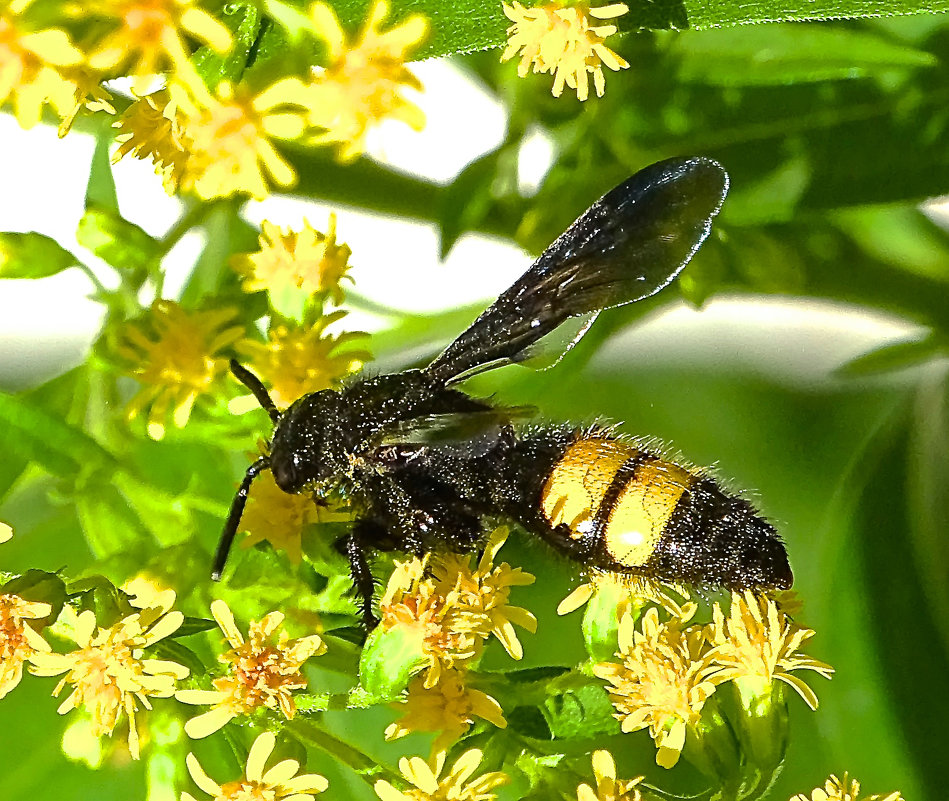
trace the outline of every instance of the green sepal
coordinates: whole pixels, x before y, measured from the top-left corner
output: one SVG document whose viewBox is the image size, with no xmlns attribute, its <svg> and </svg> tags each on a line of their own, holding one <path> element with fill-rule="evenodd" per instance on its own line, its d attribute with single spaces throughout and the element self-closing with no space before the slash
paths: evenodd
<svg viewBox="0 0 949 801">
<path fill-rule="evenodd" d="M 418 631 L 409 630 L 401 626 L 388 629 L 379 626 L 370 634 L 362 651 L 359 666 L 360 684 L 369 695 L 379 701 L 394 700 L 407 686 L 412 677 L 426 664 L 427 658 L 424 652 L 422 639 Z"/>
<path fill-rule="evenodd" d="M 38 630 L 53 623 L 61 611 L 66 599 L 66 590 L 64 582 L 57 574 L 35 569 L 30 569 L 25 573 L 10 580 L 0 586 L 0 594 L 13 594 L 29 601 L 41 602 L 51 604 L 51 613 L 46 617 L 33 620 L 31 624 L 34 629 Z"/>
<path fill-rule="evenodd" d="M 77 259 L 67 250 L 50 237 L 34 232 L 23 233 L 3 232 L 0 236 L 0 278 L 13 279 L 33 279 L 51 276 L 77 264 Z"/>
</svg>

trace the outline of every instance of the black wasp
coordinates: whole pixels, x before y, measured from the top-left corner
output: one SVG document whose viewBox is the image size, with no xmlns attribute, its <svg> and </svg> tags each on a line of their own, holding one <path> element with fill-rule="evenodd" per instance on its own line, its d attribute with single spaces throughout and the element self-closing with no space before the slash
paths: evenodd
<svg viewBox="0 0 949 801">
<path fill-rule="evenodd" d="M 482 542 L 485 518 L 508 517 L 585 566 L 685 583 L 732 588 L 788 588 L 793 580 L 784 545 L 773 527 L 744 499 L 724 492 L 711 477 L 685 468 L 600 430 L 564 426 L 517 426 L 514 412 L 463 392 L 456 387 L 469 376 L 527 358 L 539 341 L 571 318 L 589 318 L 602 309 L 638 301 L 658 292 L 678 275 L 707 236 L 728 190 L 728 176 L 718 163 L 702 157 L 666 160 L 644 169 L 602 197 L 574 222 L 495 303 L 425 368 L 360 379 L 338 391 L 325 390 L 302 397 L 281 413 L 257 377 L 233 361 L 232 372 L 252 391 L 275 425 L 268 453 L 249 467 L 233 502 L 214 560 L 213 577 L 219 579 L 253 479 L 267 468 L 286 493 L 311 492 L 316 499 L 332 494 L 345 498 L 357 514 L 350 532 L 337 543 L 348 560 L 364 623 L 373 626 L 373 581 L 367 559 L 372 550 L 396 550 L 420 555 L 433 550 L 471 551 Z"/>
</svg>

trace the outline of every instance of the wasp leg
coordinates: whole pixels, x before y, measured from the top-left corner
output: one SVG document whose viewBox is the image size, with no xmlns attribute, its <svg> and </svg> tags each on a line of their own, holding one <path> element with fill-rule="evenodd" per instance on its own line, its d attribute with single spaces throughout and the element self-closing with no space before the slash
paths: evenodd
<svg viewBox="0 0 949 801">
<path fill-rule="evenodd" d="M 337 548 L 348 558 L 350 565 L 350 573 L 363 624 L 367 631 L 372 631 L 379 622 L 373 611 L 374 580 L 369 565 L 367 553 L 372 546 L 367 543 L 377 541 L 385 536 L 385 528 L 372 521 L 363 520 L 357 522 L 351 532 L 337 541 Z"/>
</svg>

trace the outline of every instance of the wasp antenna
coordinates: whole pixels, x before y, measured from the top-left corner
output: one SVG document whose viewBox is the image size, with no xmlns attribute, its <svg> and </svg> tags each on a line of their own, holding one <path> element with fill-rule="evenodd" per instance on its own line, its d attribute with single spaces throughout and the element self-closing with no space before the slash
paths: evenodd
<svg viewBox="0 0 949 801">
<path fill-rule="evenodd" d="M 251 391 L 262 408 L 266 410 L 274 424 L 279 420 L 280 414 L 265 387 L 257 376 L 239 363 L 236 359 L 231 359 L 229 365 L 234 376 Z"/>
<path fill-rule="evenodd" d="M 220 581 L 226 560 L 241 519 L 246 502 L 250 486 L 253 481 L 261 471 L 269 467 L 269 461 L 267 457 L 261 457 L 249 467 L 234 498 L 213 559 L 211 576 L 213 581 Z"/>
</svg>

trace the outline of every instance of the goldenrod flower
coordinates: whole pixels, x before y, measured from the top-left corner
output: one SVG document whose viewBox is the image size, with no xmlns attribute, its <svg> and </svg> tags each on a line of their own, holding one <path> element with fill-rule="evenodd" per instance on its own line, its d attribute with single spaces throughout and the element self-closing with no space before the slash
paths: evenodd
<svg viewBox="0 0 949 801">
<path fill-rule="evenodd" d="M 630 65 L 602 42 L 617 31 L 615 24 L 595 25 L 594 20 L 616 19 L 629 11 L 626 3 L 616 3 L 592 8 L 585 2 L 568 5 L 557 0 L 535 7 L 525 7 L 513 0 L 512 5 L 503 4 L 504 13 L 514 24 L 508 28 L 508 44 L 501 57 L 502 62 L 511 59 L 520 52 L 519 77 L 525 77 L 529 71 L 554 74 L 553 96 L 560 97 L 565 85 L 576 91 L 579 101 L 587 100 L 589 90 L 589 77 L 592 73 L 597 96 L 603 96 L 605 88 L 604 65 L 615 71 Z"/>
<path fill-rule="evenodd" d="M 430 688 L 435 686 L 445 670 L 460 666 L 471 660 L 480 653 L 483 643 L 472 631 L 454 628 L 446 618 L 448 610 L 444 595 L 436 591 L 433 579 L 422 577 L 426 561 L 415 558 L 403 563 L 396 561 L 396 569 L 390 577 L 385 594 L 380 602 L 381 624 L 382 631 L 397 629 L 406 634 L 407 638 L 417 643 L 417 650 L 423 654 L 427 662 L 424 686 Z"/>
<path fill-rule="evenodd" d="M 363 153 L 367 129 L 387 118 L 399 120 L 420 131 L 425 123 L 423 112 L 401 94 L 404 88 L 422 90 L 421 82 L 404 66 L 409 54 L 426 36 L 428 25 L 423 16 L 413 14 L 400 24 L 383 32 L 380 27 L 388 12 L 386 0 L 376 0 L 356 42 L 349 42 L 331 6 L 317 1 L 310 8 L 310 17 L 319 36 L 325 41 L 329 54 L 328 66 L 316 74 L 312 86 L 309 121 L 311 125 L 325 130 L 312 138 L 315 144 L 339 144 L 339 159 L 348 162 Z"/>
<path fill-rule="evenodd" d="M 182 428 L 187 422 L 196 399 L 211 390 L 227 368 L 227 359 L 219 352 L 234 343 L 243 333 L 241 326 L 233 324 L 235 313 L 229 309 L 186 311 L 172 300 L 156 300 L 145 317 L 126 325 L 118 351 L 130 364 L 128 372 L 146 386 L 130 401 L 127 413 L 130 419 L 148 407 L 148 435 L 157 441 L 164 436 L 170 411 L 174 427 Z"/>
<path fill-rule="evenodd" d="M 688 597 L 684 588 L 644 577 L 628 575 L 609 571 L 592 573 L 588 582 L 581 583 L 558 604 L 557 611 L 558 615 L 565 615 L 577 610 L 596 596 L 603 595 L 615 600 L 615 607 L 617 620 L 628 612 L 636 612 L 648 603 L 657 604 L 672 616 L 686 621 L 695 614 L 696 608 L 694 603 L 689 602 L 681 604 L 670 595 L 670 591 L 674 591 L 683 596 Z"/>
<path fill-rule="evenodd" d="M 592 755 L 592 765 L 596 782 L 595 789 L 584 783 L 579 785 L 577 789 L 577 801 L 641 801 L 641 793 L 637 786 L 643 780 L 642 776 L 629 780 L 621 781 L 617 780 L 615 761 L 611 753 L 605 750 L 596 750 Z"/>
<path fill-rule="evenodd" d="M 315 794 L 324 792 L 328 786 L 327 780 L 319 774 L 297 774 L 300 766 L 296 760 L 285 759 L 266 770 L 266 764 L 273 752 L 276 742 L 275 734 L 265 731 L 257 737 L 249 750 L 244 777 L 240 780 L 218 784 L 207 775 L 194 755 L 189 753 L 186 759 L 188 770 L 195 784 L 216 801 L 313 801 Z M 196 801 L 189 793 L 182 793 L 181 801 Z"/>
<path fill-rule="evenodd" d="M 434 688 L 426 688 L 422 679 L 417 678 L 409 685 L 405 700 L 396 706 L 402 713 L 401 717 L 385 730 L 386 740 L 394 740 L 419 731 L 440 731 L 432 746 L 433 753 L 444 750 L 468 731 L 476 718 L 484 719 L 499 728 L 505 728 L 506 724 L 501 707 L 495 699 L 481 691 L 467 686 L 463 672 L 456 670 L 448 670 L 443 673 L 439 682 Z"/>
<path fill-rule="evenodd" d="M 715 685 L 711 679 L 719 667 L 711 662 L 705 648 L 704 632 L 698 626 L 684 631 L 680 619 L 660 623 L 657 608 L 649 608 L 641 618 L 641 632 L 635 630 L 635 623 L 630 615 L 624 615 L 619 626 L 620 664 L 609 662 L 593 666 L 594 674 L 610 683 L 608 690 L 624 733 L 648 727 L 657 747 L 657 764 L 668 769 L 677 763 L 685 742 L 687 728 L 698 723 L 704 703 L 715 690 Z"/>
<path fill-rule="evenodd" d="M 49 603 L 30 601 L 10 593 L 0 594 L 0 698 L 2 698 L 18 685 L 22 677 L 24 663 L 31 659 L 34 654 L 49 652 L 50 647 L 39 633 L 32 628 L 29 621 L 41 619 L 50 615 L 52 610 Z"/>
<path fill-rule="evenodd" d="M 494 634 L 512 658 L 522 659 L 523 649 L 514 629 L 515 624 L 533 633 L 536 629 L 536 617 L 526 609 L 508 604 L 510 588 L 534 583 L 534 576 L 505 562 L 495 567 L 494 559 L 508 537 L 508 529 L 500 526 L 489 537 L 477 568 L 472 572 L 467 558 L 450 553 L 434 560 L 432 571 L 445 596 L 451 626 L 460 630 L 469 630 L 486 639 Z"/>
<path fill-rule="evenodd" d="M 169 68 L 174 71 L 178 80 L 195 86 L 201 81 L 191 62 L 183 37 L 187 35 L 196 39 L 222 54 L 231 47 L 232 37 L 226 26 L 196 4 L 196 0 L 97 0 L 93 3 L 78 4 L 75 15 L 103 17 L 116 24 L 115 28 L 98 43 L 88 57 L 89 65 L 96 70 L 128 73 L 136 78 L 135 91 L 143 91 L 151 77 Z"/>
<path fill-rule="evenodd" d="M 0 543 L 4 543 L 12 539 L 13 533 L 12 527 L 8 524 L 0 522 Z"/>
<path fill-rule="evenodd" d="M 58 137 L 63 137 L 71 128 L 79 112 L 84 108 L 89 112 L 103 111 L 111 115 L 116 115 L 116 110 L 112 103 L 111 93 L 102 85 L 102 74 L 84 65 L 67 69 L 62 72 L 74 85 L 74 94 L 72 107 L 64 116 L 57 130 Z"/>
<path fill-rule="evenodd" d="M 305 86 L 297 78 L 284 78 L 256 94 L 243 85 L 237 86 L 223 80 L 217 87 L 214 95 L 204 92 L 193 93 L 181 85 L 174 84 L 169 88 L 183 127 L 183 146 L 188 155 L 180 188 L 193 191 L 205 201 L 243 192 L 261 200 L 269 194 L 269 180 L 283 188 L 295 183 L 296 176 L 292 168 L 273 146 L 272 139 L 295 139 L 305 130 L 301 104 L 305 99 Z"/>
<path fill-rule="evenodd" d="M 536 618 L 526 609 L 508 604 L 510 587 L 533 583 L 534 577 L 505 563 L 495 567 L 493 560 L 507 536 L 507 529 L 502 527 L 491 535 L 477 568 L 472 570 L 467 557 L 449 553 L 397 563 L 380 603 L 383 627 L 412 629 L 417 632 L 421 647 L 430 660 L 425 681 L 426 688 L 434 687 L 439 680 L 443 669 L 458 667 L 480 654 L 487 639 L 495 635 L 513 658 L 520 659 L 524 652 L 513 628 L 518 625 L 532 632 L 536 629 Z M 426 576 L 426 562 L 430 565 L 430 576 Z"/>
<path fill-rule="evenodd" d="M 133 758 L 139 758 L 139 745 L 135 714 L 140 703 L 147 709 L 151 709 L 149 697 L 170 697 L 174 693 L 176 681 L 187 677 L 190 670 L 174 662 L 144 658 L 144 649 L 175 632 L 184 620 L 182 613 L 170 610 L 175 598 L 174 592 L 168 591 L 157 597 L 156 603 L 124 618 L 109 628 L 97 628 L 95 614 L 87 609 L 78 616 L 73 635 L 80 648 L 67 654 L 36 652 L 30 657 L 32 674 L 43 676 L 66 674 L 53 692 L 57 696 L 68 683 L 74 690 L 58 709 L 61 715 L 77 707 L 85 707 L 93 720 L 93 730 L 96 735 L 112 734 L 122 710 L 126 713 L 129 725 L 129 748 Z"/>
<path fill-rule="evenodd" d="M 293 564 L 299 564 L 302 557 L 302 531 L 306 525 L 320 521 L 319 509 L 309 493 L 294 494 L 286 493 L 278 487 L 270 471 L 265 471 L 251 486 L 247 505 L 240 523 L 240 530 L 248 532 L 241 542 L 241 548 L 247 548 L 266 540 L 276 549 L 285 551 Z"/>
<path fill-rule="evenodd" d="M 44 104 L 50 104 L 62 118 L 71 112 L 76 85 L 64 75 L 64 69 L 82 64 L 84 54 L 72 44 L 66 32 L 57 28 L 32 30 L 25 18 L 25 13 L 34 0 L 14 0 L 0 6 L 0 105 L 12 102 L 14 115 L 22 128 L 30 128 L 39 122 Z"/>
<path fill-rule="evenodd" d="M 176 104 L 170 102 L 170 94 L 166 89 L 137 98 L 112 126 L 120 130 L 115 139 L 119 146 L 112 157 L 113 165 L 128 154 L 140 159 L 151 158 L 156 173 L 161 177 L 165 191 L 170 195 L 176 192 L 184 173 L 188 157 L 188 143 L 184 136 L 181 117 Z"/>
<path fill-rule="evenodd" d="M 497 797 L 493 790 L 510 782 L 509 776 L 502 772 L 492 772 L 484 774 L 469 782 L 480 764 L 483 754 L 479 749 L 471 749 L 461 755 L 444 777 L 439 778 L 445 765 L 446 752 L 442 751 L 435 756 L 431 765 L 418 757 L 400 759 L 399 767 L 403 775 L 413 786 L 402 792 L 386 781 L 380 780 L 375 783 L 374 790 L 382 801 L 492 801 Z"/>
<path fill-rule="evenodd" d="M 281 323 L 268 332 L 269 343 L 263 344 L 245 339 L 237 348 L 249 357 L 254 371 L 270 388 L 271 397 L 278 408 L 285 408 L 304 395 L 336 386 L 341 379 L 361 368 L 364 363 L 371 359 L 371 354 L 365 349 L 345 349 L 353 341 L 366 337 L 363 332 L 347 332 L 324 335 L 325 329 L 345 316 L 344 310 L 323 316 L 310 326 L 292 328 Z"/>
<path fill-rule="evenodd" d="M 297 711 L 291 694 L 295 690 L 305 688 L 307 683 L 300 670 L 303 663 L 311 657 L 325 652 L 326 646 L 317 634 L 291 640 L 284 630 L 274 644 L 270 638 L 283 622 L 284 616 L 281 612 L 271 612 L 259 621 L 250 621 L 247 641 L 236 626 L 232 612 L 222 600 L 214 600 L 211 605 L 211 612 L 232 648 L 218 658 L 230 667 L 228 674 L 212 681 L 215 690 L 182 690 L 175 694 L 178 700 L 191 704 L 212 704 L 212 709 L 188 721 L 184 729 L 190 737 L 197 739 L 217 731 L 233 718 L 250 713 L 262 707 L 279 710 L 289 720 Z"/>
<path fill-rule="evenodd" d="M 832 774 L 825 783 L 824 787 L 814 789 L 809 798 L 803 794 L 798 794 L 792 797 L 789 801 L 903 801 L 900 792 L 896 791 L 883 796 L 878 794 L 867 796 L 859 796 L 860 786 L 858 780 L 850 780 L 846 772 L 842 780 Z"/>
<path fill-rule="evenodd" d="M 301 231 L 284 230 L 265 219 L 261 225 L 262 231 L 259 239 L 260 251 L 250 254 L 240 254 L 232 258 L 231 264 L 243 277 L 244 292 L 270 291 L 276 292 L 287 287 L 299 288 L 310 295 L 326 293 L 337 307 L 343 301 L 342 278 L 352 278 L 346 275 L 351 249 L 346 245 L 336 243 L 336 216 L 331 213 L 326 234 L 316 230 L 305 220 Z"/>
<path fill-rule="evenodd" d="M 794 688 L 811 709 L 816 709 L 818 702 L 816 694 L 804 681 L 789 672 L 796 670 L 812 670 L 828 679 L 834 672 L 832 667 L 802 653 L 798 650 L 815 632 L 797 625 L 777 607 L 776 603 L 765 595 L 758 596 L 747 590 L 743 593 L 732 593 L 729 615 L 726 619 L 718 603 L 713 606 L 713 622 L 708 632 L 709 639 L 714 647 L 708 657 L 721 667 L 713 679 L 716 684 L 730 681 L 753 694 L 770 693 L 773 680 L 778 679 Z"/>
</svg>

